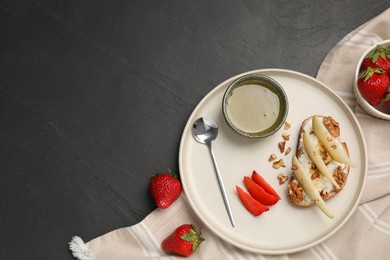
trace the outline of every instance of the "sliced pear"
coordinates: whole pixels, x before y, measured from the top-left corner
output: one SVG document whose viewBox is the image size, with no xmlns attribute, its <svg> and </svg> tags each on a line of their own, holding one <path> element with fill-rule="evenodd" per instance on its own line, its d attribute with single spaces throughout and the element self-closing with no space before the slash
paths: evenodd
<svg viewBox="0 0 390 260">
<path fill-rule="evenodd" d="M 313 202 L 320 208 L 322 212 L 330 218 L 332 219 L 334 217 L 333 215 L 328 208 L 326 204 L 315 187 L 310 177 L 310 175 L 307 171 L 301 164 L 295 155 L 294 155 L 292 159 L 292 163 L 294 174 L 296 178 L 303 188 L 305 192 L 309 195 Z"/>
<path fill-rule="evenodd" d="M 326 128 L 322 121 L 316 116 L 317 115 L 313 116 L 312 124 L 314 133 L 318 138 L 319 140 L 324 146 L 327 151 L 334 160 L 340 162 L 340 163 L 344 163 L 352 167 L 356 167 L 356 165 L 351 159 L 348 155 L 341 143 L 338 139 L 333 137 Z"/>
<path fill-rule="evenodd" d="M 303 143 L 306 151 L 310 159 L 315 165 L 322 175 L 325 176 L 337 189 L 341 188 L 339 186 L 333 177 L 332 174 L 328 168 L 325 164 L 322 158 L 321 158 L 319 149 L 316 146 L 313 141 L 309 136 L 309 135 L 310 134 L 305 131 L 303 134 Z"/>
</svg>

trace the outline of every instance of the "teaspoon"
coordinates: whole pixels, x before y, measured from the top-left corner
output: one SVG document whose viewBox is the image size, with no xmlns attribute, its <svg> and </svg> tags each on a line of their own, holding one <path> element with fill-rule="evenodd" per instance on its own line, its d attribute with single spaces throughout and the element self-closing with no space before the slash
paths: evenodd
<svg viewBox="0 0 390 260">
<path fill-rule="evenodd" d="M 218 134 L 218 127 L 216 122 L 212 119 L 208 117 L 201 117 L 196 120 L 193 126 L 192 131 L 194 138 L 199 142 L 208 146 L 213 162 L 217 177 L 219 185 L 225 205 L 226 209 L 227 209 L 231 224 L 234 228 L 235 225 L 230 205 L 226 191 L 214 154 L 212 147 L 212 143 L 216 138 Z"/>
</svg>

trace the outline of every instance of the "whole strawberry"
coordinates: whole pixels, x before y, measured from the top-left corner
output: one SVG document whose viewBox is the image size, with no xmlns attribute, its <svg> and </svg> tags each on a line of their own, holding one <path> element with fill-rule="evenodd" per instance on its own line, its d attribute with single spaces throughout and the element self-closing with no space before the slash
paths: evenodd
<svg viewBox="0 0 390 260">
<path fill-rule="evenodd" d="M 378 46 L 378 47 L 371 51 L 366 57 L 363 61 L 363 65 L 364 69 L 369 67 L 382 69 L 386 73 L 390 74 L 390 48 L 388 47 L 382 46 Z"/>
<path fill-rule="evenodd" d="M 198 231 L 194 225 L 190 224 L 183 224 L 175 229 L 175 231 L 165 239 L 162 243 L 162 248 L 168 251 L 184 256 L 188 256 L 195 252 L 200 245 L 204 240 L 200 231 Z"/>
<path fill-rule="evenodd" d="M 180 182 L 177 178 L 173 176 L 169 173 L 156 173 L 152 178 L 149 184 L 150 191 L 156 203 L 159 208 L 166 208 L 170 206 L 180 195 L 182 191 L 182 186 Z"/>
<path fill-rule="evenodd" d="M 390 81 L 388 76 L 383 70 L 375 68 L 369 67 L 360 73 L 358 81 L 358 86 L 359 90 L 362 95 L 371 105 L 376 106 L 380 104 L 382 100 L 388 86 L 389 86 Z"/>
</svg>

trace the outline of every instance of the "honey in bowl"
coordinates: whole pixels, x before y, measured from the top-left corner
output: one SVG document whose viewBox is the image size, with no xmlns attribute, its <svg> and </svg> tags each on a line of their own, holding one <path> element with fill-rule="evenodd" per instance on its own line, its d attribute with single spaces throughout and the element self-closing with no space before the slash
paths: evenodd
<svg viewBox="0 0 390 260">
<path fill-rule="evenodd" d="M 232 83 L 225 93 L 223 104 L 223 110 L 225 118 L 229 125 L 237 132 L 247 137 L 258 138 L 264 137 L 272 134 L 278 130 L 285 121 L 288 109 L 288 104 L 286 95 L 282 87 L 273 79 L 263 75 L 248 75 Z"/>
</svg>

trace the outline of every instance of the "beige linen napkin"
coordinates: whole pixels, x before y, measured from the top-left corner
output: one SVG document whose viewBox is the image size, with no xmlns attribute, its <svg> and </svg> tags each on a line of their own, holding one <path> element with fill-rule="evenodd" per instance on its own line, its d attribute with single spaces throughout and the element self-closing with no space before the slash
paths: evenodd
<svg viewBox="0 0 390 260">
<path fill-rule="evenodd" d="M 199 250 L 188 258 L 199 259 L 390 259 L 390 121 L 385 121 L 373 118 L 363 111 L 356 101 L 352 89 L 352 83 L 354 71 L 359 58 L 367 48 L 382 40 L 390 39 L 390 8 L 384 12 L 349 34 L 336 45 L 327 56 L 320 67 L 317 78 L 335 91 L 349 106 L 355 114 L 361 125 L 367 145 L 369 162 L 367 183 L 360 204 L 352 217 L 342 229 L 326 241 L 305 251 L 289 255 L 279 256 L 271 256 L 252 253 L 234 247 L 218 238 L 204 226 L 190 208 L 184 194 L 168 209 L 156 209 L 141 222 L 133 226 L 119 229 L 85 243 L 76 235 L 69 244 L 73 254 L 76 258 L 84 260 L 95 259 L 182 259 L 168 254 L 161 249 L 161 241 L 167 236 L 178 226 L 184 223 L 192 223 L 202 228 L 206 240 Z"/>
</svg>

